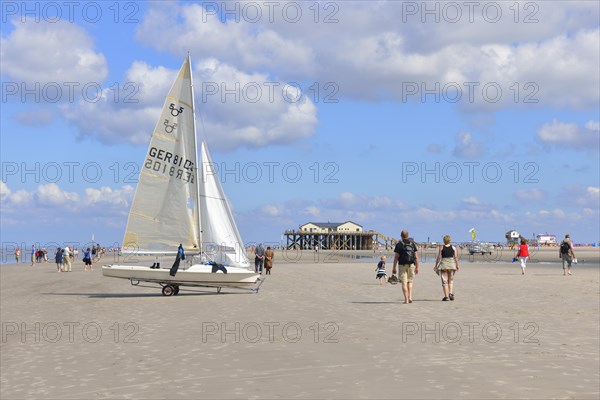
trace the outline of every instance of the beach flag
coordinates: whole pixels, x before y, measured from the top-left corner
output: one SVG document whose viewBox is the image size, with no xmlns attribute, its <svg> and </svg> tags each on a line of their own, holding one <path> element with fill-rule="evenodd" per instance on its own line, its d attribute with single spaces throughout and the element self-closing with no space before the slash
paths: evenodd
<svg viewBox="0 0 600 400">
<path fill-rule="evenodd" d="M 469 233 L 471 233 L 472 240 L 475 241 L 476 239 L 476 230 L 475 228 L 471 228 L 469 231 Z"/>
</svg>

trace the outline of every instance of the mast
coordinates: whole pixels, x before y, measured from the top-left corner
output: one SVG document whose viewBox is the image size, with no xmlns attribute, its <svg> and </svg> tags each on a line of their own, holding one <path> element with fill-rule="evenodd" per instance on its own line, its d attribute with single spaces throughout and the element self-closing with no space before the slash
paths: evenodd
<svg viewBox="0 0 600 400">
<path fill-rule="evenodd" d="M 196 197 L 194 200 L 197 206 L 197 217 L 198 239 L 198 243 L 200 254 L 203 252 L 202 247 L 202 230 L 201 217 L 199 195 L 200 197 L 200 173 L 201 165 L 198 161 L 198 154 L 196 122 L 195 109 L 195 104 L 194 87 L 192 71 L 191 64 L 191 59 L 189 51 L 187 56 L 188 60 L 188 65 L 190 76 L 191 89 L 192 99 L 192 107 L 194 138 L 194 144 L 196 163 Z"/>
</svg>

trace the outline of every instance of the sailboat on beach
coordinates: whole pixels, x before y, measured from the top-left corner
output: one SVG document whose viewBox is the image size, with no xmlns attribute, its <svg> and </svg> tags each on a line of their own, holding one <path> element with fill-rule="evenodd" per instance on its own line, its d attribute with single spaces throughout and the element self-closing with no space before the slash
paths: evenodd
<svg viewBox="0 0 600 400">
<path fill-rule="evenodd" d="M 262 282 L 260 275 L 249 269 L 250 265 L 230 207 L 217 176 L 205 141 L 201 141 L 199 158 L 195 122 L 195 112 L 190 55 L 185 60 L 166 98 L 141 169 L 135 195 L 130 210 L 122 247 L 128 258 L 132 259 L 137 255 L 177 255 L 179 246 L 188 256 L 188 260 L 179 268 L 164 269 L 156 266 L 124 264 L 106 265 L 102 267 L 103 276 L 128 279 L 136 286 L 141 282 L 159 284 L 165 296 L 178 294 L 180 286 L 216 287 L 219 293 L 222 287 L 247 288 L 257 291 Z"/>
</svg>

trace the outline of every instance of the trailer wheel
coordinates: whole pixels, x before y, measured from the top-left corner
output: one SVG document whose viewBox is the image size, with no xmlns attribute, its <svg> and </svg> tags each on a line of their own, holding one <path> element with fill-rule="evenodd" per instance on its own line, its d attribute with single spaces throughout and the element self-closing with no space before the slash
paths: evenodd
<svg viewBox="0 0 600 400">
<path fill-rule="evenodd" d="M 180 290 L 178 285 L 176 285 L 175 284 L 174 289 L 173 295 L 177 295 L 179 294 L 179 290 Z"/>
<path fill-rule="evenodd" d="M 171 285 L 164 285 L 162 289 L 162 294 L 165 296 L 171 296 L 174 294 L 175 288 Z"/>
</svg>

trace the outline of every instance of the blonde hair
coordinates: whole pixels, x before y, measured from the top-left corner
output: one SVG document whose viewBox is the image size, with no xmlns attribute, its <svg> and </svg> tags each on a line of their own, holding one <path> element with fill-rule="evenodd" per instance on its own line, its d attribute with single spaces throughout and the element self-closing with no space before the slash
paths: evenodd
<svg viewBox="0 0 600 400">
<path fill-rule="evenodd" d="M 381 258 L 381 260 L 386 260 L 386 256 L 384 255 L 382 255 Z"/>
<path fill-rule="evenodd" d="M 444 244 L 449 244 L 451 242 L 451 238 L 450 235 L 445 235 L 443 238 Z"/>
</svg>

